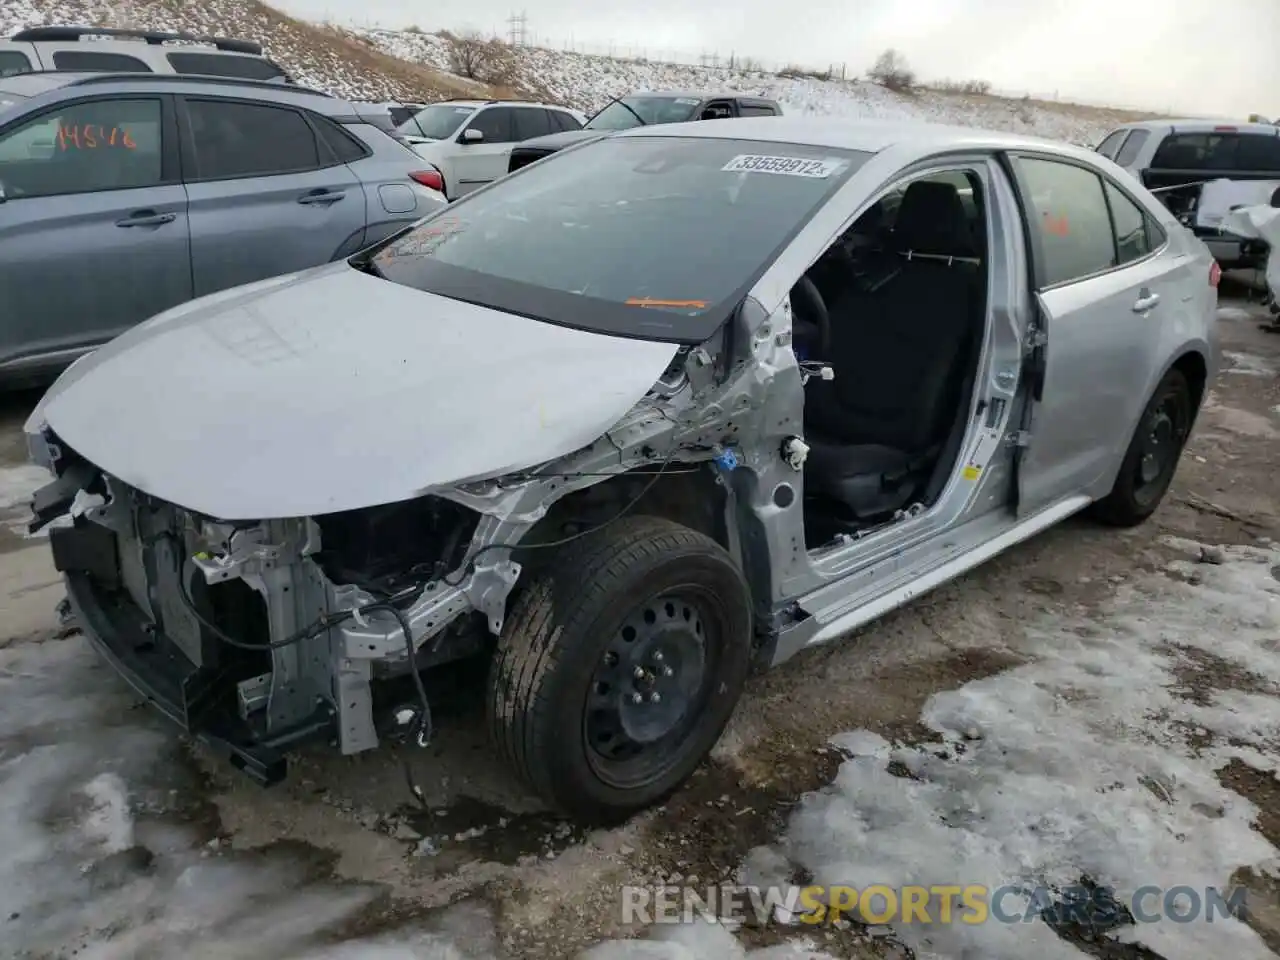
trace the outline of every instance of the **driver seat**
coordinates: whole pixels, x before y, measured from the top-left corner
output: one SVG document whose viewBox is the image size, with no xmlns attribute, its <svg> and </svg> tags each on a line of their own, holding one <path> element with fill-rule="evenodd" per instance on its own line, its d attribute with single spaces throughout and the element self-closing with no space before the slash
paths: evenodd
<svg viewBox="0 0 1280 960">
<path fill-rule="evenodd" d="M 805 412 L 806 441 L 810 448 L 805 467 L 805 487 L 810 494 L 839 503 L 857 522 L 882 517 L 908 505 L 935 463 L 955 415 L 980 324 L 982 301 L 981 265 L 940 259 L 948 257 L 981 258 L 958 191 L 952 183 L 918 180 L 906 189 L 892 233 L 886 279 L 872 289 L 849 282 L 830 309 L 831 366 L 836 374 L 833 381 L 812 380 L 806 385 Z"/>
</svg>

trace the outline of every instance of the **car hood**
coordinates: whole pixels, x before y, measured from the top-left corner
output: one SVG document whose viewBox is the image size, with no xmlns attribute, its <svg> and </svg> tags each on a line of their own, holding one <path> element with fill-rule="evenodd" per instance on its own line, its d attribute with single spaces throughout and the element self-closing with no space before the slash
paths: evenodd
<svg viewBox="0 0 1280 960">
<path fill-rule="evenodd" d="M 223 520 L 250 520 L 316 515 L 408 499 L 434 489 L 527 468 L 569 453 L 596 440 L 648 392 L 675 356 L 677 345 L 606 336 L 548 324 L 428 294 L 360 272 L 343 262 L 242 287 L 190 302 L 139 325 L 76 363 L 54 384 L 28 422 L 29 432 L 45 422 L 65 444 L 96 466 L 156 498 Z"/>
<path fill-rule="evenodd" d="M 558 150 L 593 139 L 599 139 L 610 135 L 613 131 L 582 130 L 566 131 L 528 139 L 521 141 L 514 145 L 514 149 L 521 149 L 527 147 L 542 149 Z"/>
</svg>

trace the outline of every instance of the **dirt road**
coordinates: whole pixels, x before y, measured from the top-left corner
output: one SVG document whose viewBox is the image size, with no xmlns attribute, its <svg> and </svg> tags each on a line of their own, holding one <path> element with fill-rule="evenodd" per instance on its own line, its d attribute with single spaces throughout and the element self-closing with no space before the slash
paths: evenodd
<svg viewBox="0 0 1280 960">
<path fill-rule="evenodd" d="M 1270 743 L 1280 735 L 1280 677 L 1244 638 L 1276 634 L 1275 607 L 1249 603 L 1280 539 L 1275 478 L 1280 444 L 1280 337 L 1257 329 L 1261 314 L 1225 301 L 1220 323 L 1227 356 L 1168 500 L 1150 523 L 1124 534 L 1072 520 L 830 648 L 812 652 L 753 682 L 712 760 L 672 802 L 618 830 L 585 834 L 545 813 L 513 783 L 485 746 L 478 698 L 459 693 L 465 676 L 441 680 L 439 733 L 428 750 L 340 759 L 316 750 L 300 756 L 291 781 L 263 792 L 173 737 L 74 638 L 56 639 L 53 607 L 60 594 L 44 543 L 21 536 L 21 492 L 33 477 L 20 469 L 23 401 L 9 401 L 0 422 L 0 846 L 0 905 L 10 919 L 0 938 L 5 956 L 163 957 L 198 949 L 201 956 L 569 957 L 602 939 L 634 935 L 621 923 L 620 886 L 664 880 L 695 885 L 783 869 L 795 876 L 849 875 L 872 857 L 888 883 L 936 855 L 999 874 L 1020 858 L 1029 869 L 1124 871 L 1126 863 L 1174 852 L 1151 873 L 1175 877 L 1183 853 L 1194 882 L 1249 885 L 1252 929 L 1219 925 L 1211 943 L 1239 951 L 1280 949 L 1280 900 L 1266 864 L 1280 840 L 1280 795 Z M 841 957 L 909 957 L 931 948 L 913 932 L 846 925 L 803 940 L 787 927 L 744 928 L 736 939 L 748 949 L 820 949 Z M 1069 928 L 1045 933 L 1044 955 L 1178 959 L 1193 935 L 1157 923 L 1135 944 L 1124 930 L 1099 940 Z M 1081 828 L 1016 855 L 1008 837 L 1059 808 Z M 1002 791 L 955 778 L 957 750 L 937 746 L 968 737 L 975 743 L 967 774 L 1053 787 Z M 1095 847 L 1091 832 L 1108 830 L 1107 803 L 1119 823 L 1146 814 L 1169 829 L 1123 831 Z M 1131 786 L 1104 801 L 1104 784 L 1078 803 L 1067 794 L 1105 769 Z M 1000 811 L 1006 822 L 998 836 L 977 825 L 977 810 Z M 944 931 L 930 947 L 951 956 L 965 945 Z M 426 793 L 425 807 L 410 792 L 410 778 Z M 838 750 L 831 737 L 860 730 Z M 1144 769 L 1148 746 L 1162 769 Z M 1096 661 L 1105 639 L 1112 666 Z M 983 940 L 986 958 L 1004 955 Z"/>
</svg>

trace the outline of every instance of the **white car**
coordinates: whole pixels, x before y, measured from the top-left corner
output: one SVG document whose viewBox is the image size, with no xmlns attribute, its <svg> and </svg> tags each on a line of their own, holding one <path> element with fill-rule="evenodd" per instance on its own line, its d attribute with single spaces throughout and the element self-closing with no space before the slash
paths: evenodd
<svg viewBox="0 0 1280 960">
<path fill-rule="evenodd" d="M 397 131 L 415 152 L 440 172 L 445 195 L 451 201 L 506 174 L 512 146 L 518 142 L 554 133 L 581 129 L 586 119 L 578 112 L 563 106 L 521 101 L 455 99 L 432 104 L 399 125 Z"/>
</svg>

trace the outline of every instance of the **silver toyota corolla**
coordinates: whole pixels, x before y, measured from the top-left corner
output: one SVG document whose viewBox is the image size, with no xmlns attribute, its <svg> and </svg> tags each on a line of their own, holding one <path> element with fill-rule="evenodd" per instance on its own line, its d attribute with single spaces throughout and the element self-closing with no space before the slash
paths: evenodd
<svg viewBox="0 0 1280 960">
<path fill-rule="evenodd" d="M 330 738 L 344 754 L 373 749 L 383 736 L 427 743 L 432 710 L 419 672 L 470 656 L 489 661 L 488 707 L 495 744 L 539 794 L 584 821 L 612 822 L 659 800 L 686 779 L 720 735 L 750 672 L 836 638 L 1084 508 L 1114 526 L 1141 523 L 1164 497 L 1215 368 L 1216 267 L 1206 248 L 1125 172 L 1097 154 L 1050 141 L 930 125 L 769 118 L 645 127 L 570 149 L 503 179 L 346 261 L 225 291 L 167 311 L 78 362 L 52 388 L 27 423 L 31 455 L 57 477 L 34 501 L 77 618 L 90 642 L 165 713 L 265 783 L 284 776 L 287 748 L 312 737 Z"/>
</svg>

